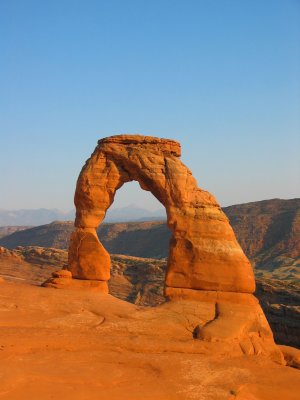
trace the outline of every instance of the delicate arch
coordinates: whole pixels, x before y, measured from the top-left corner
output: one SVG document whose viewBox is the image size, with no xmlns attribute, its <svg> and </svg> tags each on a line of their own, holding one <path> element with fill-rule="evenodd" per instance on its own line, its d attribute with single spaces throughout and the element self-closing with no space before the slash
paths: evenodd
<svg viewBox="0 0 300 400">
<path fill-rule="evenodd" d="M 166 287 L 169 293 L 174 288 L 252 293 L 255 289 L 255 282 L 252 268 L 237 241 L 227 218 L 213 196 L 209 193 L 197 187 L 197 183 L 191 172 L 180 160 L 180 144 L 176 141 L 138 135 L 119 135 L 102 139 L 80 173 L 77 183 L 75 196 L 76 214 L 75 229 L 71 237 L 69 252 L 69 268 L 74 278 L 107 281 L 110 276 L 110 257 L 98 239 L 96 229 L 104 218 L 107 210 L 113 202 L 116 191 L 125 183 L 133 180 L 138 181 L 142 189 L 150 191 L 166 208 L 168 225 L 172 231 L 172 237 L 170 242 Z"/>
</svg>

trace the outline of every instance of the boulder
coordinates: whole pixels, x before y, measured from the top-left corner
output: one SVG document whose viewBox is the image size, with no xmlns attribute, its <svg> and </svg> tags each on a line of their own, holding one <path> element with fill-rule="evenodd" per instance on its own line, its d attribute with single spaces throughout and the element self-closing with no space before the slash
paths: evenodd
<svg viewBox="0 0 300 400">
<path fill-rule="evenodd" d="M 300 369 L 300 350 L 296 348 L 288 346 L 282 345 L 280 345 L 278 346 L 281 351 L 282 352 L 287 365 L 294 368 L 299 369 Z"/>
<path fill-rule="evenodd" d="M 43 287 L 50 288 L 59 289 L 80 290 L 84 290 L 101 293 L 108 294 L 108 287 L 106 281 L 92 280 L 88 280 L 70 279 L 70 277 L 65 277 L 63 278 L 60 277 L 56 278 L 51 278 L 42 284 Z"/>
<path fill-rule="evenodd" d="M 61 270 L 59 270 L 52 273 L 52 276 L 55 278 L 59 278 L 72 279 L 72 274 L 69 270 L 63 269 Z"/>
</svg>

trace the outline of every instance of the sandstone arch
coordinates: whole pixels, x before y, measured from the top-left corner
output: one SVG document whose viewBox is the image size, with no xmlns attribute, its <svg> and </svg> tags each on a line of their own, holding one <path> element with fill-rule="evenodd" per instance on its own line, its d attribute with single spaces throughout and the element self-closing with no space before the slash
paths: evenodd
<svg viewBox="0 0 300 400">
<path fill-rule="evenodd" d="M 110 256 L 101 244 L 96 233 L 96 229 L 102 221 L 108 208 L 112 204 L 116 192 L 124 183 L 134 180 L 138 181 L 142 188 L 150 191 L 166 207 L 168 224 L 172 231 L 169 253 L 168 266 L 165 281 L 165 295 L 172 301 L 160 306 L 168 310 L 174 308 L 178 316 L 178 305 L 183 315 L 185 305 L 193 309 L 193 323 L 189 321 L 187 329 L 191 332 L 191 337 L 210 342 L 221 342 L 219 349 L 223 353 L 225 348 L 237 355 L 246 354 L 265 354 L 282 364 L 284 358 L 274 343 L 272 332 L 257 299 L 251 294 L 255 288 L 255 281 L 251 265 L 238 244 L 228 220 L 213 196 L 209 193 L 199 188 L 189 169 L 180 160 L 180 143 L 171 140 L 135 135 L 120 135 L 102 139 L 83 168 L 78 178 L 75 196 L 76 213 L 75 228 L 70 240 L 68 269 L 55 272 L 42 286 L 48 287 L 87 290 L 108 293 L 107 282 L 110 277 Z"/>
<path fill-rule="evenodd" d="M 102 221 L 107 210 L 113 202 L 116 191 L 125 183 L 134 180 L 138 181 L 142 189 L 150 191 L 166 208 L 168 224 L 172 232 L 166 278 L 166 294 L 170 295 L 174 291 L 196 290 L 252 293 L 255 289 L 255 282 L 252 268 L 237 241 L 228 220 L 215 199 L 211 194 L 197 187 L 197 183 L 189 169 L 180 161 L 181 149 L 177 141 L 137 135 L 118 135 L 99 140 L 97 147 L 83 168 L 78 178 L 75 196 L 76 214 L 75 229 L 71 237 L 69 252 L 69 269 L 75 279 L 102 281 L 104 285 L 110 277 L 110 257 L 98 239 L 96 229 Z"/>
</svg>

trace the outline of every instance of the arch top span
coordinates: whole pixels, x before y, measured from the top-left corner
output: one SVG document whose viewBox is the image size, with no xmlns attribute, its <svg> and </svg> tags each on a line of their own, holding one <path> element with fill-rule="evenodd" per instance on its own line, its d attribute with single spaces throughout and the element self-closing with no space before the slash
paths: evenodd
<svg viewBox="0 0 300 400">
<path fill-rule="evenodd" d="M 168 224 L 172 232 L 169 251 L 168 266 L 166 277 L 166 292 L 170 294 L 172 290 L 187 289 L 252 293 L 255 288 L 254 277 L 252 268 L 237 241 L 228 220 L 215 199 L 210 193 L 199 188 L 191 172 L 180 160 L 181 150 L 180 143 L 173 140 L 139 135 L 117 135 L 99 140 L 96 148 L 79 175 L 75 195 L 76 214 L 75 229 L 72 235 L 69 250 L 69 268 L 75 278 L 108 281 L 110 274 L 110 257 L 99 241 L 95 230 L 102 221 L 107 210 L 113 202 L 116 191 L 125 183 L 133 180 L 138 181 L 142 189 L 150 191 L 166 208 Z"/>
<path fill-rule="evenodd" d="M 127 135 L 119 134 L 121 135 L 116 135 L 104 138 L 97 141 L 99 146 L 109 143 L 113 143 L 123 145 L 131 145 L 129 146 L 138 145 L 151 145 L 151 147 L 156 147 L 160 151 L 164 153 L 170 153 L 178 157 L 182 156 L 181 155 L 181 147 L 180 143 L 172 139 L 168 139 L 141 135 L 137 134 L 133 134 Z"/>
</svg>

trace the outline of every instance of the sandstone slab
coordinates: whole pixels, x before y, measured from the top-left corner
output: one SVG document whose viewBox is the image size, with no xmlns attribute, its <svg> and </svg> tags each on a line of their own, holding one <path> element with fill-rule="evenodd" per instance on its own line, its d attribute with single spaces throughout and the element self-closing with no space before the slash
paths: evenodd
<svg viewBox="0 0 300 400">
<path fill-rule="evenodd" d="M 50 288 L 59 289 L 82 290 L 96 292 L 101 293 L 108 294 L 108 286 L 106 281 L 92 280 L 69 279 L 71 277 L 58 277 L 56 278 L 51 278 L 42 284 L 43 287 Z"/>
<path fill-rule="evenodd" d="M 55 278 L 67 278 L 72 279 L 72 274 L 69 270 L 63 269 L 61 270 L 59 270 L 52 273 L 52 276 Z"/>
<path fill-rule="evenodd" d="M 106 294 L 72 290 L 47 290 L 37 286 L 12 283 L 2 283 L 0 293 L 0 385 L 1 400 L 49 400 L 53 399 L 76 400 L 86 399 L 91 400 L 229 400 L 298 400 L 300 389 L 300 371 L 275 362 L 263 353 L 250 356 L 242 351 L 238 341 L 206 341 L 193 338 L 194 326 L 206 324 L 213 318 L 214 312 L 213 302 L 185 300 L 174 300 L 156 308 L 135 306 Z"/>
<path fill-rule="evenodd" d="M 280 345 L 278 346 L 283 354 L 283 355 L 288 366 L 298 369 L 300 369 L 300 350 L 290 346 Z"/>
</svg>

